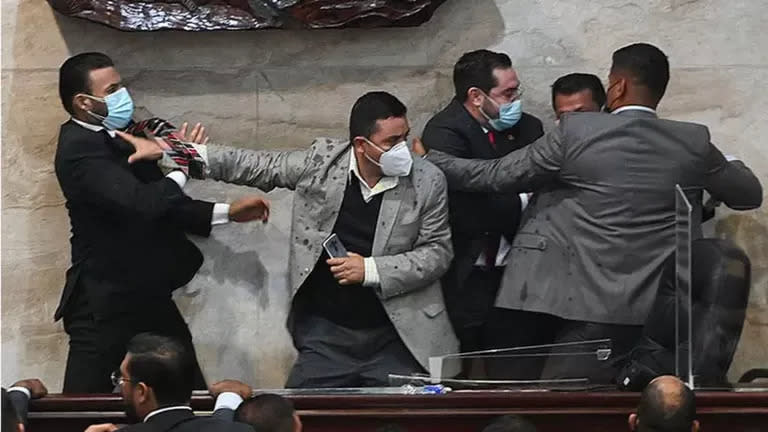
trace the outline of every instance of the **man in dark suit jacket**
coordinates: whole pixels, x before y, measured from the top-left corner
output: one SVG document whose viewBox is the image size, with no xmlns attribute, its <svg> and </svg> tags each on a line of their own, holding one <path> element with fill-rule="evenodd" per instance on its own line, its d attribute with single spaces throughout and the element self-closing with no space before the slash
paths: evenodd
<svg viewBox="0 0 768 432">
<path fill-rule="evenodd" d="M 64 383 L 64 392 L 109 392 L 113 389 L 108 376 L 117 368 L 124 354 L 127 341 L 140 332 L 153 331 L 177 337 L 194 353 L 191 334 L 171 297 L 172 291 L 190 281 L 203 262 L 202 253 L 186 238 L 185 233 L 208 236 L 214 224 L 258 218 L 266 203 L 259 198 L 246 198 L 229 205 L 192 200 L 182 190 L 187 178 L 183 171 L 174 171 L 165 176 L 153 162 L 127 163 L 132 147 L 115 136 L 115 130 L 130 125 L 133 104 L 110 58 L 101 53 L 84 53 L 68 59 L 60 68 L 60 94 L 63 105 L 73 118 L 62 125 L 55 160 L 56 174 L 65 197 L 71 223 L 72 266 L 67 272 L 66 283 L 54 319 L 64 319 L 64 327 L 70 337 L 70 349 Z M 188 139 L 203 142 L 204 131 L 197 126 Z M 196 388 L 206 388 L 202 374 L 196 365 Z"/>
<path fill-rule="evenodd" d="M 187 349 L 184 344 L 164 336 L 145 333 L 135 336 L 130 340 L 127 351 L 118 371 L 112 377 L 114 384 L 119 387 L 123 400 L 128 421 L 135 424 L 119 429 L 127 432 L 253 432 L 252 428 L 246 424 L 233 422 L 232 418 L 235 409 L 245 394 L 237 395 L 238 403 L 230 406 L 224 406 L 217 401 L 217 409 L 213 417 L 197 417 L 189 405 L 191 399 L 196 365 L 193 352 Z M 92 425 L 86 432 L 109 432 L 117 430 L 117 426 L 110 424 Z M 229 391 L 226 387 L 221 391 Z"/>
<path fill-rule="evenodd" d="M 543 135 L 542 123 L 539 119 L 522 111 L 520 101 L 522 91 L 518 77 L 507 54 L 479 50 L 463 54 L 455 65 L 453 76 L 456 97 L 428 122 L 423 133 L 423 141 L 426 146 L 461 158 L 476 159 L 495 159 L 531 143 Z M 506 193 L 468 192 L 449 189 L 449 208 L 453 243 L 455 255 L 451 268 L 443 279 L 443 288 L 451 321 L 460 340 L 462 353 L 483 349 L 482 330 L 495 297 L 506 261 L 509 244 L 513 240 L 524 205 L 516 192 Z"/>
<path fill-rule="evenodd" d="M 745 210 L 760 207 L 763 196 L 761 183 L 741 161 L 728 161 L 710 141 L 709 130 L 703 125 L 659 119 L 655 110 L 669 82 L 669 64 L 665 54 L 650 44 L 633 44 L 614 52 L 605 106 L 613 113 L 574 113 L 563 115 L 556 130 L 525 148 L 493 161 L 468 160 L 431 150 L 427 157 L 443 170 L 451 187 L 466 191 L 505 192 L 537 191 L 512 245 L 510 264 L 506 269 L 493 314 L 497 316 L 488 332 L 497 348 L 611 338 L 613 358 L 629 351 L 638 339 L 657 291 L 665 259 L 673 252 L 675 236 L 675 185 L 703 189 L 733 209 Z M 545 363 L 532 362 L 521 369 L 522 363 L 500 358 L 489 371 L 498 378 L 546 378 L 593 377 L 601 382 L 614 374 L 612 370 L 598 367 L 588 356 L 554 356 Z"/>
</svg>

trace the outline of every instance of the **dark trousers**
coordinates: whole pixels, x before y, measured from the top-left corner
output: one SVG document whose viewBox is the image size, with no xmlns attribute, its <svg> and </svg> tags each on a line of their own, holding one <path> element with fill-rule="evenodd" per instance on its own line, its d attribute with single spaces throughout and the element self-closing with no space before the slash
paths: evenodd
<svg viewBox="0 0 768 432">
<path fill-rule="evenodd" d="M 612 343 L 611 359 L 614 359 L 630 351 L 639 340 L 642 332 L 642 326 L 609 324 L 569 320 L 543 313 L 498 308 L 494 308 L 489 319 L 486 334 L 486 344 L 491 348 L 506 348 L 585 341 L 600 339 L 611 339 Z M 503 358 L 487 359 L 487 372 L 491 379 L 545 379 L 588 378 L 592 384 L 610 384 L 617 372 L 611 365 L 611 361 L 597 361 L 596 356 L 582 355 L 556 355 L 558 351 L 552 351 L 550 355 L 515 358 Z"/>
<path fill-rule="evenodd" d="M 148 332 L 168 336 L 177 340 L 190 350 L 195 362 L 194 389 L 207 389 L 205 381 L 197 361 L 191 335 L 187 325 L 171 297 L 153 298 L 135 311 L 119 313 L 97 318 L 92 309 L 84 289 L 80 289 L 70 300 L 63 318 L 65 330 L 70 338 L 68 356 L 63 389 L 63 393 L 111 393 L 114 389 L 110 376 L 112 372 L 118 370 L 126 353 L 127 345 L 131 338 L 140 333 Z"/>
<path fill-rule="evenodd" d="M 352 329 L 340 326 L 326 319 L 315 316 L 305 316 L 296 322 L 294 333 L 294 344 L 298 352 L 298 357 L 291 371 L 285 387 L 290 388 L 363 387 L 389 386 L 388 374 L 408 375 L 425 372 L 420 364 L 416 361 L 391 324 L 382 327 L 370 329 Z"/>
<path fill-rule="evenodd" d="M 460 352 L 466 352 L 482 350 L 486 348 L 484 340 L 485 329 L 497 294 L 505 267 L 495 267 L 488 269 L 478 266 L 474 266 L 459 291 L 454 295 L 455 299 L 451 302 L 450 315 L 453 326 L 460 343 Z"/>
</svg>

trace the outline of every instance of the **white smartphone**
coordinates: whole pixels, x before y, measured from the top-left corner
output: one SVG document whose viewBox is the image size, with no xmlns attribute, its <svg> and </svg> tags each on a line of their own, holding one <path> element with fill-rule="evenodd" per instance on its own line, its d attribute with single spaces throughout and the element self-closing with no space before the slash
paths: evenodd
<svg viewBox="0 0 768 432">
<path fill-rule="evenodd" d="M 322 244 L 325 250 L 330 258 L 336 258 L 347 257 L 347 251 L 343 244 L 336 234 L 332 233 Z"/>
</svg>

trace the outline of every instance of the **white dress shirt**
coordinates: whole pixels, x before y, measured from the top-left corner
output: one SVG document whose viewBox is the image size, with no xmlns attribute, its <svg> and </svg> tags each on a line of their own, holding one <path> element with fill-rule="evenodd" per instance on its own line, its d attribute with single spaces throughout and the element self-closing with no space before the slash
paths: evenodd
<svg viewBox="0 0 768 432">
<path fill-rule="evenodd" d="M 230 205 L 225 203 L 215 203 L 213 209 L 211 223 L 212 226 L 229 223 L 229 215 L 228 217 Z M 116 134 L 114 130 L 105 129 L 104 126 L 87 123 L 74 118 L 71 118 L 75 123 L 86 129 L 96 132 L 106 131 L 110 137 L 115 138 Z M 187 176 L 182 171 L 176 170 L 167 174 L 166 177 L 174 181 L 179 187 L 183 189 L 187 181 Z"/>
<path fill-rule="evenodd" d="M 352 147 L 349 152 L 350 156 L 349 169 L 350 178 L 353 174 L 359 181 L 360 188 L 363 198 L 366 203 L 370 202 L 373 197 L 395 188 L 399 183 L 399 177 L 383 176 L 372 188 L 367 184 L 360 174 L 356 158 L 355 159 L 354 148 Z M 364 257 L 364 279 L 362 285 L 368 287 L 378 287 L 380 284 L 380 279 L 376 265 L 373 257 Z"/>
</svg>

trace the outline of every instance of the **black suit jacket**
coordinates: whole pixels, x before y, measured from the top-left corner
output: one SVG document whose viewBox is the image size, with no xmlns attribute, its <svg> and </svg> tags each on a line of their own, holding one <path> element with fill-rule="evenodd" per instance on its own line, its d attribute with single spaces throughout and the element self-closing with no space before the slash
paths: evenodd
<svg viewBox="0 0 768 432">
<path fill-rule="evenodd" d="M 484 248 L 487 236 L 502 235 L 511 241 L 519 225 L 521 203 L 517 193 L 472 193 L 449 190 L 449 206 L 453 245 L 455 254 L 452 266 L 443 279 L 443 287 L 449 312 L 455 325 L 469 325 L 472 318 L 463 315 L 467 292 L 462 288 L 477 258 Z M 526 113 L 514 127 L 501 132 L 493 131 L 496 147 L 491 146 L 488 135 L 477 121 L 472 117 L 459 100 L 454 98 L 445 108 L 434 116 L 426 125 L 422 139 L 427 148 L 442 151 L 461 158 L 484 159 L 496 159 L 531 143 L 543 135 L 543 128 L 540 119 Z"/>
<path fill-rule="evenodd" d="M 253 432 L 253 428 L 247 424 L 235 422 L 222 416 L 204 417 L 195 416 L 193 412 L 188 410 L 171 410 L 152 416 L 145 422 L 129 426 L 120 430 L 124 432 Z"/>
<path fill-rule="evenodd" d="M 71 224 L 72 267 L 68 270 L 66 283 L 55 317 L 58 321 L 66 312 L 68 302 L 75 290 L 85 290 L 94 315 L 109 314 L 132 309 L 157 296 L 169 296 L 172 290 L 187 283 L 202 265 L 203 257 L 198 248 L 186 238 L 185 232 L 205 236 L 210 235 L 213 204 L 188 198 L 174 181 L 165 177 L 154 162 L 140 162 L 129 166 L 127 159 L 133 148 L 119 138 L 113 139 L 104 131 L 91 131 L 70 120 L 61 126 L 55 161 L 56 174 L 65 198 Z"/>
</svg>

